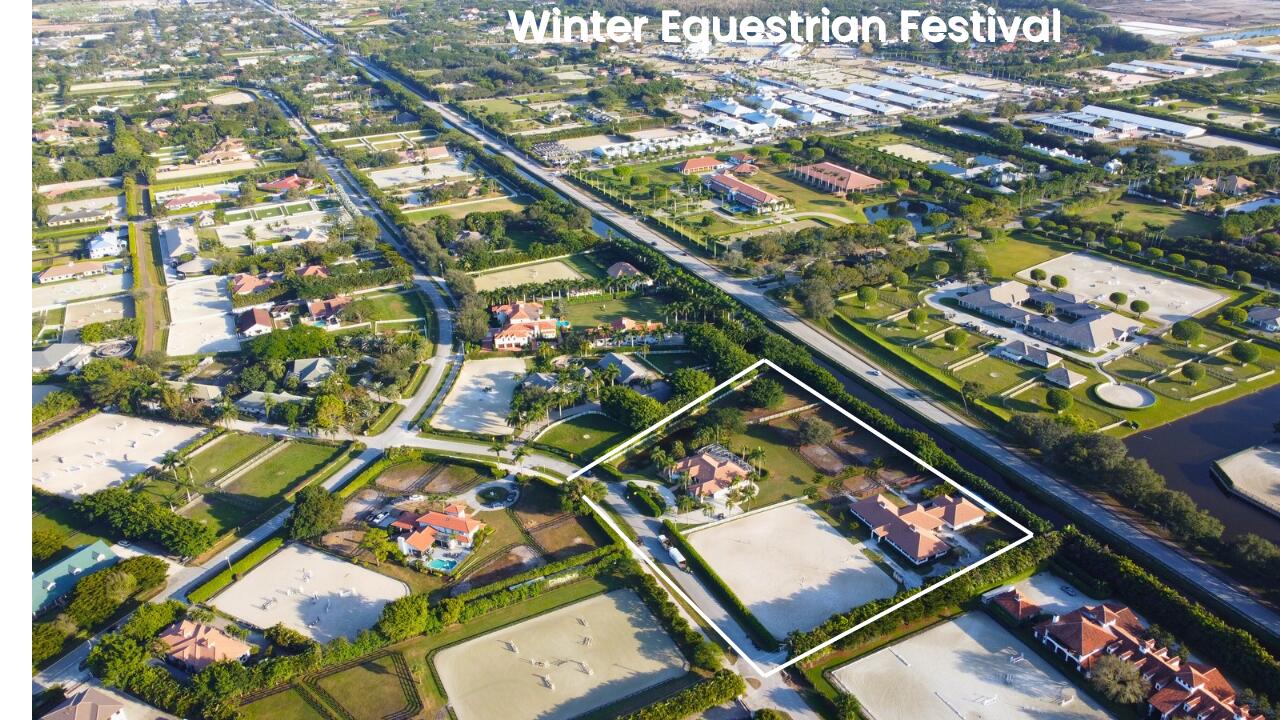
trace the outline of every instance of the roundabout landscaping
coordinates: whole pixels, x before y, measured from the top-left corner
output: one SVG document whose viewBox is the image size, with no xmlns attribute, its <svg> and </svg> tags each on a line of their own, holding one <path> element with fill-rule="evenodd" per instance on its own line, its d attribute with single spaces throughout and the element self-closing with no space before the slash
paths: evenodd
<svg viewBox="0 0 1280 720">
<path fill-rule="evenodd" d="M 1153 406 L 1156 401 L 1155 395 L 1152 391 L 1133 384 L 1123 383 L 1104 383 L 1097 384 L 1093 388 L 1094 395 L 1101 401 L 1116 408 L 1136 410 Z"/>
</svg>

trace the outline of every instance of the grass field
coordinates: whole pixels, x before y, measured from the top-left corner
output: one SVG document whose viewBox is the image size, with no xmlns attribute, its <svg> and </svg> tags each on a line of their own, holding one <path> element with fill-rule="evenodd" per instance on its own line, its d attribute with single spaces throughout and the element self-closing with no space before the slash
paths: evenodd
<svg viewBox="0 0 1280 720">
<path fill-rule="evenodd" d="M 538 442 L 570 452 L 574 457 L 595 458 L 614 445 L 626 438 L 630 433 L 613 419 L 604 414 L 589 414 L 575 417 L 556 425 L 538 437 Z"/>
<path fill-rule="evenodd" d="M 1154 202 L 1139 199 L 1121 198 L 1121 199 L 1090 209 L 1079 215 L 1086 220 L 1110 224 L 1114 222 L 1112 217 L 1114 213 L 1122 211 L 1126 213 L 1120 226 L 1131 231 L 1142 231 L 1145 223 L 1152 223 L 1164 228 L 1169 236 L 1177 238 L 1192 236 L 1208 236 L 1216 229 L 1217 223 L 1208 218 Z"/>
<path fill-rule="evenodd" d="M 381 321 L 418 318 L 424 318 L 427 313 L 423 303 L 423 299 L 417 291 L 408 292 L 361 295 L 356 301 L 361 315 L 365 321 Z"/>
<path fill-rule="evenodd" d="M 244 462 L 273 444 L 273 439 L 268 436 L 251 433 L 238 433 L 232 432 L 225 435 L 206 446 L 188 460 L 188 464 L 193 480 L 202 484 Z"/>
<path fill-rule="evenodd" d="M 411 711 L 420 705 L 411 675 L 401 655 L 388 653 L 335 673 L 319 677 L 311 683 L 323 691 L 330 698 L 352 715 L 359 718 L 384 718 Z"/>
<path fill-rule="evenodd" d="M 240 711 L 247 720 L 328 720 L 329 715 L 316 709 L 308 702 L 306 691 L 295 686 L 240 707 Z"/>
<path fill-rule="evenodd" d="M 691 353 L 683 352 L 666 352 L 654 353 L 638 353 L 637 357 L 664 374 L 669 374 L 680 368 L 689 367 L 694 367 L 701 364 L 700 359 Z"/>
<path fill-rule="evenodd" d="M 569 321 L 574 328 L 591 327 L 605 325 L 623 316 L 636 320 L 662 322 L 664 318 L 664 308 L 669 301 L 661 295 L 645 295 L 620 298 L 612 298 L 604 297 L 587 301 L 566 304 L 563 318 Z"/>
<path fill-rule="evenodd" d="M 32 490 L 32 530 L 48 530 L 58 533 L 62 538 L 63 548 L 69 550 L 76 549 L 100 539 L 99 535 L 93 534 L 94 530 L 73 508 L 70 501 L 59 496 L 42 494 Z"/>
<path fill-rule="evenodd" d="M 744 180 L 750 184 L 787 199 L 793 204 L 796 212 L 815 212 L 835 214 L 852 222 L 866 223 L 867 219 L 860 205 L 849 201 L 839 196 L 821 192 L 783 177 L 779 172 L 762 171 Z"/>
<path fill-rule="evenodd" d="M 993 277 L 1012 278 L 1015 273 L 1059 256 L 1079 250 L 1064 243 L 1052 241 L 1028 240 L 1025 234 L 1016 232 L 1009 236 L 982 246 L 990 263 Z"/>
</svg>

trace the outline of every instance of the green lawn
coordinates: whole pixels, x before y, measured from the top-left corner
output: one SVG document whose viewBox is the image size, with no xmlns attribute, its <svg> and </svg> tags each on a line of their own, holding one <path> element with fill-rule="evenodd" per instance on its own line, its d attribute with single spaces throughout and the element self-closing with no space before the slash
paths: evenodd
<svg viewBox="0 0 1280 720">
<path fill-rule="evenodd" d="M 538 442 L 561 449 L 586 459 L 593 459 L 609 448 L 626 438 L 630 433 L 616 421 L 606 415 L 598 414 L 576 416 L 553 427 L 538 438 Z"/>
<path fill-rule="evenodd" d="M 528 108 L 507 98 L 491 98 L 487 99 L 464 101 L 460 104 L 470 110 L 481 110 L 486 113 L 502 113 L 514 117 L 526 115 L 530 113 Z"/>
<path fill-rule="evenodd" d="M 745 432 L 729 436 L 727 446 L 742 451 L 759 447 L 765 452 L 758 465 L 768 469 L 768 477 L 760 482 L 758 495 L 752 502 L 752 507 L 760 507 L 780 501 L 803 496 L 805 491 L 813 485 L 813 478 L 817 470 L 800 456 L 791 443 L 788 434 L 783 428 L 791 428 L 790 417 L 779 421 L 782 427 L 763 424 L 750 425 Z"/>
<path fill-rule="evenodd" d="M 63 539 L 63 549 L 72 550 L 82 547 L 100 539 L 99 535 L 93 534 L 96 530 L 81 515 L 74 510 L 71 502 L 63 497 L 40 493 L 32 490 L 32 530 L 50 530 L 59 534 Z"/>
<path fill-rule="evenodd" d="M 406 667 L 399 666 L 403 661 L 399 654 L 387 654 L 341 671 L 314 680 L 314 685 L 322 689 L 343 708 L 357 718 L 384 718 L 413 708 L 419 704 L 414 693 L 413 680 Z"/>
<path fill-rule="evenodd" d="M 1035 266 L 1059 256 L 1079 250 L 1064 243 L 1054 241 L 1030 240 L 1027 234 L 1016 232 L 1010 236 L 982 246 L 991 265 L 992 275 L 996 277 L 1011 278 L 1019 271 Z"/>
<path fill-rule="evenodd" d="M 292 687 L 241 707 L 240 712 L 248 720 L 328 720 L 329 716 L 315 709 L 306 699 L 305 691 Z"/>
<path fill-rule="evenodd" d="M 1088 390 L 1095 382 L 1085 382 L 1070 391 L 1076 401 L 1067 412 L 1091 421 L 1098 427 L 1104 427 L 1113 423 L 1120 419 L 1095 404 L 1087 394 Z M 1037 385 L 1004 401 L 1005 407 L 1011 411 L 1021 413 L 1053 412 L 1048 405 L 1046 399 L 1050 387 L 1043 385 Z"/>
<path fill-rule="evenodd" d="M 954 373 L 954 377 L 961 382 L 974 382 L 982 386 L 985 392 L 990 395 L 997 394 L 1018 384 L 1041 374 L 1041 370 L 1028 366 L 1012 363 L 996 357 L 989 356 Z"/>
<path fill-rule="evenodd" d="M 1153 223 L 1165 228 L 1168 235 L 1175 238 L 1210 235 L 1217 228 L 1217 222 L 1201 215 L 1186 212 L 1166 205 L 1139 199 L 1123 198 L 1079 213 L 1083 219 L 1111 224 L 1113 221 L 1112 215 L 1120 210 L 1126 213 L 1120 226 L 1131 231 L 1142 231 L 1145 223 Z"/>
<path fill-rule="evenodd" d="M 664 318 L 664 308 L 668 303 L 668 299 L 660 295 L 646 295 L 620 298 L 603 297 L 589 301 L 574 302 L 566 304 L 563 319 L 567 320 L 576 328 L 594 327 L 607 324 L 623 316 L 636 320 L 662 322 Z"/>
<path fill-rule="evenodd" d="M 231 432 L 214 441 L 189 459 L 188 466 L 193 478 L 197 483 L 202 484 L 224 473 L 229 469 L 239 465 L 273 444 L 274 440 L 268 436 L 250 433 Z"/>
<path fill-rule="evenodd" d="M 833 194 L 821 192 L 784 177 L 778 172 L 762 171 L 744 180 L 748 183 L 785 198 L 791 202 L 797 212 L 815 212 L 835 214 L 852 222 L 865 223 L 867 219 L 860 205 Z"/>
<path fill-rule="evenodd" d="M 701 363 L 699 359 L 691 353 L 685 352 L 672 353 L 668 352 L 655 352 L 653 353 L 641 353 L 636 356 L 665 375 L 671 373 L 680 368 L 697 366 Z"/>
<path fill-rule="evenodd" d="M 917 346 L 912 349 L 913 353 L 935 367 L 941 369 L 964 358 L 971 356 L 982 346 L 990 341 L 985 337 L 965 330 L 966 334 L 965 340 L 956 348 L 947 345 L 944 338 L 938 338 L 922 345 Z"/>
<path fill-rule="evenodd" d="M 409 291 L 398 293 L 372 294 L 358 296 L 356 301 L 363 319 L 367 321 L 380 321 L 419 318 L 425 317 L 427 313 L 423 303 L 423 299 L 418 291 Z"/>
</svg>

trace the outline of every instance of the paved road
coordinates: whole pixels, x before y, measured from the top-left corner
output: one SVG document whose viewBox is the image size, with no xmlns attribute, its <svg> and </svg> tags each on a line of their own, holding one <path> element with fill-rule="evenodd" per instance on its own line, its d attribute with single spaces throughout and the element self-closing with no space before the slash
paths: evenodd
<svg viewBox="0 0 1280 720">
<path fill-rule="evenodd" d="M 910 388 L 906 382 L 878 367 L 831 336 L 809 324 L 766 296 L 751 280 L 733 277 L 685 251 L 682 247 L 630 215 L 613 208 L 489 136 L 481 128 L 440 103 L 427 104 L 453 124 L 516 163 L 523 170 L 628 235 L 659 250 L 671 260 L 713 284 L 837 366 L 876 387 L 921 418 L 962 441 L 991 461 L 1029 480 L 1068 508 L 1084 509 L 1084 518 L 1129 548 L 1181 576 L 1189 585 L 1203 588 L 1272 636 L 1280 637 L 1280 613 L 1203 562 L 1173 545 L 1142 530 L 1092 497 L 1056 477 L 971 422 L 954 414 L 949 408 Z"/>
</svg>

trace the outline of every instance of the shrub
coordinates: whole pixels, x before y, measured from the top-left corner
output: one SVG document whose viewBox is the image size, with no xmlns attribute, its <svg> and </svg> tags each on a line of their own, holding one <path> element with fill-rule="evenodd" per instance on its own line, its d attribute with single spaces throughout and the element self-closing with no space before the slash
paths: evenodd
<svg viewBox="0 0 1280 720">
<path fill-rule="evenodd" d="M 628 482 L 627 487 L 628 491 L 627 498 L 632 501 L 640 512 L 651 517 L 660 517 L 665 511 L 667 506 L 665 501 L 660 493 L 651 487 L 640 485 L 634 482 Z"/>
<path fill-rule="evenodd" d="M 679 692 L 674 695 L 628 715 L 624 716 L 624 720 L 680 720 L 704 712 L 709 709 L 727 703 L 745 692 L 747 687 L 741 676 L 729 670 L 720 669 L 711 678 Z"/>
</svg>

